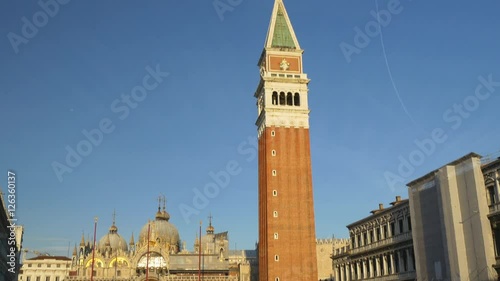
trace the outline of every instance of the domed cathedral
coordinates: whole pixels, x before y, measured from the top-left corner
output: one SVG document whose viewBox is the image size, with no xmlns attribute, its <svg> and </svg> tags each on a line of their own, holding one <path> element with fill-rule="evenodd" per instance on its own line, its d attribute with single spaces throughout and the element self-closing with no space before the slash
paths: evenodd
<svg viewBox="0 0 500 281">
<path fill-rule="evenodd" d="M 154 280 L 173 280 L 177 281 L 190 280 L 197 280 L 198 276 L 204 280 L 223 281 L 250 281 L 251 269 L 250 262 L 246 256 L 234 258 L 234 252 L 229 250 L 229 243 L 228 232 L 216 233 L 212 221 L 212 216 L 209 217 L 209 225 L 206 229 L 206 234 L 201 236 L 197 235 L 194 244 L 194 251 L 187 251 L 185 243 L 181 243 L 180 235 L 175 225 L 169 222 L 170 216 L 166 210 L 166 201 L 164 197 L 159 199 L 158 207 L 154 220 L 150 220 L 142 227 L 136 242 L 132 233 L 129 243 L 118 233 L 118 228 L 115 221 L 115 214 L 113 214 L 113 222 L 107 233 L 95 242 L 95 250 L 89 237 L 86 241 L 83 235 L 78 248 L 74 246 L 71 269 L 67 280 L 80 281 L 87 280 L 104 281 L 135 280 L 139 281 Z M 90 275 L 93 267 L 93 276 Z"/>
</svg>

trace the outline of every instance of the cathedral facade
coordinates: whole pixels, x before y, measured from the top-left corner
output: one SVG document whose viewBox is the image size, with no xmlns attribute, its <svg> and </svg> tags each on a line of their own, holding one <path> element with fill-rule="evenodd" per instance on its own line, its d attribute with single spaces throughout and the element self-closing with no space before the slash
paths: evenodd
<svg viewBox="0 0 500 281">
<path fill-rule="evenodd" d="M 106 234 L 94 243 L 82 237 L 79 247 L 75 246 L 71 259 L 71 264 L 68 276 L 65 280 L 79 281 L 132 280 L 153 280 L 157 281 L 164 280 L 198 280 L 198 276 L 204 280 L 250 281 L 251 271 L 249 258 L 242 253 L 240 257 L 235 251 L 229 251 L 229 243 L 228 232 L 216 233 L 211 221 L 206 230 L 206 234 L 194 240 L 194 251 L 188 251 L 181 241 L 177 228 L 169 222 L 170 216 L 163 206 L 163 210 L 159 207 L 154 220 L 148 222 L 142 227 L 137 241 L 132 234 L 128 243 L 118 232 L 118 228 L 114 221 Z"/>
</svg>

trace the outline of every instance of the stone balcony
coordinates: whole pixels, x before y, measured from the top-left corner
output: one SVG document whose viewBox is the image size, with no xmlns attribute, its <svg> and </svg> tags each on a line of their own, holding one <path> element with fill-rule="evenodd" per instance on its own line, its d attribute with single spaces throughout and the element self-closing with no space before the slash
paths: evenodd
<svg viewBox="0 0 500 281">
<path fill-rule="evenodd" d="M 415 271 L 411 271 L 409 272 L 395 273 L 395 274 L 380 276 L 374 277 L 370 277 L 359 279 L 360 280 L 364 280 L 383 281 L 390 281 L 399 280 L 397 281 L 406 280 L 416 280 L 416 273 Z"/>
<path fill-rule="evenodd" d="M 489 212 L 488 217 L 494 216 L 496 215 L 500 215 L 500 203 L 495 203 L 497 204 L 490 205 L 489 208 Z"/>
<path fill-rule="evenodd" d="M 407 232 L 381 240 L 359 247 L 352 249 L 350 249 L 350 253 L 353 255 L 359 254 L 364 252 L 371 251 L 375 250 L 379 248 L 383 248 L 394 244 L 410 240 L 412 239 L 412 233 L 410 232 Z"/>
<path fill-rule="evenodd" d="M 271 72 L 266 72 L 264 75 L 265 78 L 290 78 L 299 79 L 303 79 L 307 80 L 307 74 L 301 73 L 303 74 L 297 73 L 289 73 Z"/>
</svg>

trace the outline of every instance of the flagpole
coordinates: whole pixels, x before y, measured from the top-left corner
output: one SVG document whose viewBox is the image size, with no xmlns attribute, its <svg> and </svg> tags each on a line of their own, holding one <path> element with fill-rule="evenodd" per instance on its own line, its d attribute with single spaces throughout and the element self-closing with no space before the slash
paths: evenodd
<svg viewBox="0 0 500 281">
<path fill-rule="evenodd" d="M 199 247 L 199 264 L 198 277 L 198 281 L 201 281 L 201 257 L 202 245 L 201 247 L 202 242 L 201 235 L 201 231 L 202 221 L 200 221 L 199 234 L 200 232 Z"/>
<path fill-rule="evenodd" d="M 117 273 L 117 264 L 118 260 L 117 255 L 117 250 L 115 250 L 115 273 L 114 280 L 116 281 Z"/>
<path fill-rule="evenodd" d="M 90 280 L 93 281 L 94 271 L 95 255 L 96 239 L 96 235 L 97 223 L 98 219 L 96 216 L 94 219 L 94 230 L 93 247 L 92 263 L 91 272 L 91 276 Z"/>
<path fill-rule="evenodd" d="M 149 281 L 148 277 L 149 269 L 149 252 L 150 236 L 150 223 L 148 220 L 148 230 L 147 247 L 147 251 L 146 256 L 147 254 L 146 269 L 146 281 Z"/>
</svg>

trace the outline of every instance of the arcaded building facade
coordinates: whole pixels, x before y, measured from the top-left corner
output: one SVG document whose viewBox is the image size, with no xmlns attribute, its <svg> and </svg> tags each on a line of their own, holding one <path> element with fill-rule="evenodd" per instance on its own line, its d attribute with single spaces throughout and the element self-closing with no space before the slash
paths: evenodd
<svg viewBox="0 0 500 281">
<path fill-rule="evenodd" d="M 500 158 L 496 160 L 485 164 L 482 167 L 486 191 L 488 208 L 489 210 L 488 217 L 490 221 L 491 225 L 492 235 L 494 246 L 495 259 L 496 261 L 494 267 L 498 275 L 500 276 L 500 189 Z"/>
<path fill-rule="evenodd" d="M 495 263 L 495 256 L 491 225 L 488 216 L 494 221 L 496 205 L 487 201 L 489 196 L 485 182 L 491 187 L 495 188 L 495 180 L 499 180 L 496 174 L 483 175 L 481 156 L 471 153 L 442 167 L 408 184 L 410 200 L 410 207 L 413 227 L 413 237 L 416 259 L 417 276 L 431 280 L 497 280 L 497 274 L 493 267 Z"/>
<path fill-rule="evenodd" d="M 309 80 L 303 70 L 302 57 L 303 50 L 301 49 L 282 0 L 275 0 L 264 49 L 258 63 L 260 70 L 260 82 L 254 95 L 257 100 L 258 116 L 256 123 L 258 128 L 259 174 L 259 278 L 262 281 L 281 281 L 318 280 L 312 179 L 309 132 L 308 86 Z"/>
<path fill-rule="evenodd" d="M 350 244 L 335 250 L 332 256 L 335 281 L 366 280 L 415 280 L 416 276 L 415 271 L 415 260 L 413 248 L 412 227 L 409 206 L 409 200 L 397 196 L 395 201 L 390 204 L 390 207 L 384 208 L 383 204 L 380 204 L 378 209 L 372 211 L 370 216 L 353 223 L 347 226 L 350 237 Z"/>
</svg>

